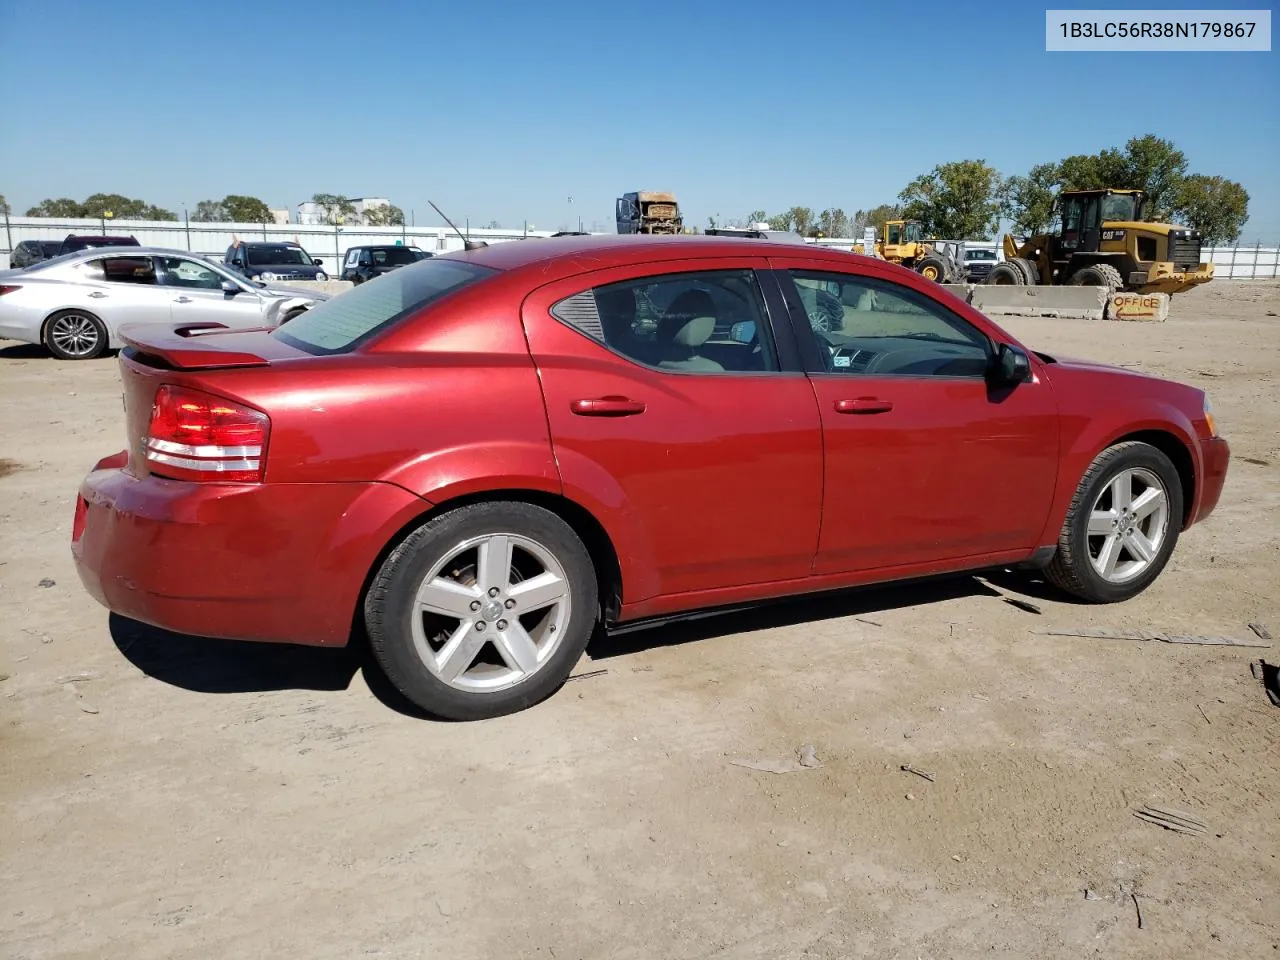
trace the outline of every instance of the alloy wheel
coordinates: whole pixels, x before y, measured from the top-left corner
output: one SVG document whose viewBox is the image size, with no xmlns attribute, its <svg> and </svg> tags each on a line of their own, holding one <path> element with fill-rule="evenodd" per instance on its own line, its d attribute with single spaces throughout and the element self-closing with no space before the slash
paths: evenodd
<svg viewBox="0 0 1280 960">
<path fill-rule="evenodd" d="M 505 532 L 471 538 L 456 544 L 423 578 L 412 607 L 412 637 L 415 651 L 434 676 L 455 689 L 472 693 L 496 692 L 525 681 L 547 663 L 564 637 L 571 613 L 571 591 L 564 568 L 549 549 L 531 538 Z"/>
<path fill-rule="evenodd" d="M 51 321 L 49 335 L 54 344 L 68 356 L 75 358 L 90 356 L 98 350 L 101 336 L 99 328 L 91 318 L 77 313 L 67 313 Z"/>
<path fill-rule="evenodd" d="M 1158 557 L 1167 535 L 1169 522 L 1169 496 L 1162 481 L 1155 473 L 1144 468 L 1135 467 L 1122 470 L 1105 486 L 1093 504 L 1088 522 L 1088 549 L 1090 561 L 1096 573 L 1109 583 L 1121 584 L 1140 576 Z"/>
</svg>

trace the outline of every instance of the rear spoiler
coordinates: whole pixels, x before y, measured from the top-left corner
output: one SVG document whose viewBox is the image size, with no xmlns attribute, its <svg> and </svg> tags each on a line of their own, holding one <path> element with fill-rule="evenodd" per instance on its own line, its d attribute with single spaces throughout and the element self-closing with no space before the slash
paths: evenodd
<svg viewBox="0 0 1280 960">
<path fill-rule="evenodd" d="M 124 324 L 118 329 L 118 335 L 125 345 L 126 352 L 159 360 L 172 369 L 263 366 L 268 364 L 268 359 L 256 354 L 215 344 L 203 344 L 198 341 L 206 334 L 228 331 L 227 325 L 215 322 L 198 322 L 176 325 L 146 323 Z M 237 330 L 236 333 L 267 332 L 274 328 L 260 327 L 252 330 Z"/>
</svg>

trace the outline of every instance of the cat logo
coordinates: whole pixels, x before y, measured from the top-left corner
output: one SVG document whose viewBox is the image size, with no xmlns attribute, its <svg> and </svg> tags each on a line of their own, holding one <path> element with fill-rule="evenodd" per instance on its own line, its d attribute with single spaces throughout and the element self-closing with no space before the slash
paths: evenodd
<svg viewBox="0 0 1280 960">
<path fill-rule="evenodd" d="M 1104 229 L 1101 234 L 1102 241 L 1120 241 L 1124 239 L 1126 232 L 1124 229 Z"/>
</svg>

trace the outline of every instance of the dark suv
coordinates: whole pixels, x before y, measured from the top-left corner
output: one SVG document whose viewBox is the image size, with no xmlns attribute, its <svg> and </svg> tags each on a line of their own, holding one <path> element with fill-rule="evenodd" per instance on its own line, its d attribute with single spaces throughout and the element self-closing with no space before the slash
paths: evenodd
<svg viewBox="0 0 1280 960">
<path fill-rule="evenodd" d="M 24 240 L 17 244 L 10 255 L 10 269 L 21 269 L 54 257 L 59 255 L 62 241 L 36 240 Z"/>
<path fill-rule="evenodd" d="M 350 281 L 357 285 L 402 266 L 429 258 L 433 255 L 418 248 L 401 245 L 373 245 L 349 248 L 345 253 L 340 280 Z"/>
<path fill-rule="evenodd" d="M 80 251 L 85 249 L 114 246 L 139 246 L 138 240 L 132 236 L 101 236 L 68 234 L 60 244 L 59 255 Z"/>
<path fill-rule="evenodd" d="M 300 244 L 289 242 L 238 242 L 228 248 L 224 256 L 224 265 L 251 279 L 267 281 L 282 280 L 327 280 L 328 276 L 322 268 L 323 260 L 312 257 Z"/>
</svg>

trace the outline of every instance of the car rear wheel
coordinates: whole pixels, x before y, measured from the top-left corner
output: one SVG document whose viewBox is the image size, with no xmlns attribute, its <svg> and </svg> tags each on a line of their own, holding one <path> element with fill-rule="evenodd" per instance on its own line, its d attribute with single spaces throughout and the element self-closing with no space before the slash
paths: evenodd
<svg viewBox="0 0 1280 960">
<path fill-rule="evenodd" d="M 63 360 L 85 360 L 97 358 L 107 350 L 109 340 L 106 328 L 98 317 L 86 311 L 76 310 L 66 310 L 54 314 L 45 322 L 43 337 L 46 348 L 57 358 Z"/>
<path fill-rule="evenodd" d="M 1125 442 L 1106 449 L 1095 460 L 1082 479 L 1068 511 L 1055 556 L 1045 573 L 1050 581 L 1063 590 L 1093 603 L 1108 603 L 1126 600 L 1142 592 L 1158 577 L 1172 553 L 1180 533 L 1183 510 L 1183 492 L 1177 471 L 1167 455 L 1147 443 Z"/>
<path fill-rule="evenodd" d="M 498 502 L 465 506 L 436 517 L 411 534 L 385 559 L 365 598 L 365 615 L 373 654 L 388 678 L 407 699 L 431 715 L 452 720 L 479 720 L 512 713 L 538 703 L 559 688 L 581 656 L 597 620 L 597 582 L 590 555 L 573 529 L 554 513 L 532 505 Z"/>
</svg>

